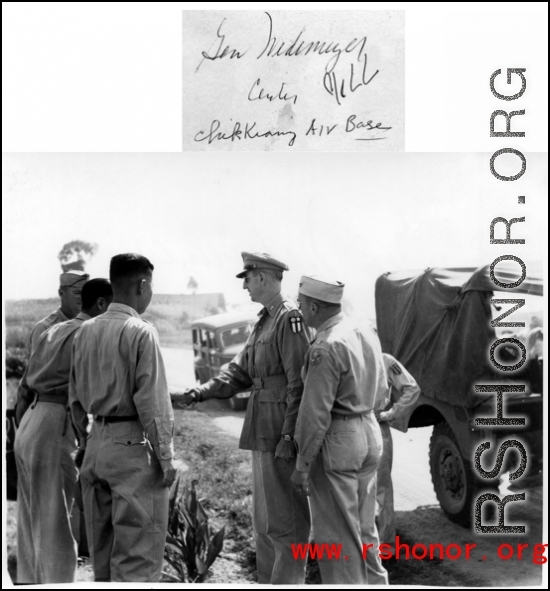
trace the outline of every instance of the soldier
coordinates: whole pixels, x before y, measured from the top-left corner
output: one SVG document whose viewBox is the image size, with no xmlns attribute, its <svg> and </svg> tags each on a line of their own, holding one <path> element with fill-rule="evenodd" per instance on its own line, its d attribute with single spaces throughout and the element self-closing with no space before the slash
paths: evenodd
<svg viewBox="0 0 550 591">
<path fill-rule="evenodd" d="M 89 279 L 89 275 L 82 271 L 76 270 L 71 270 L 60 275 L 60 286 L 58 292 L 61 299 L 61 304 L 59 308 L 38 322 L 32 329 L 28 345 L 28 355 L 30 356 L 42 334 L 53 325 L 75 318 L 80 311 L 82 303 L 81 298 L 81 293 L 84 283 Z M 18 389 L 17 395 L 18 401 L 16 409 L 16 421 L 19 425 L 21 418 L 34 399 L 34 393 L 28 390 L 26 383 L 22 381 Z"/>
<path fill-rule="evenodd" d="M 261 303 L 264 307 L 243 351 L 233 360 L 228 369 L 202 386 L 186 390 L 182 402 L 202 401 L 211 398 L 228 398 L 239 392 L 252 388 L 239 444 L 239 448 L 252 450 L 253 486 L 253 524 L 255 535 L 258 582 L 262 584 L 304 584 L 306 561 L 293 559 L 291 544 L 307 544 L 310 530 L 309 510 L 307 500 L 293 490 L 290 480 L 295 464 L 294 430 L 303 388 L 300 372 L 305 354 L 308 348 L 308 340 L 300 312 L 292 302 L 281 295 L 281 284 L 283 273 L 289 267 L 267 254 L 242 252 L 244 269 L 236 278 L 243 278 L 243 289 L 247 290 L 252 301 Z"/>
<path fill-rule="evenodd" d="M 46 330 L 55 324 L 75 318 L 81 309 L 82 303 L 81 294 L 84 283 L 89 279 L 89 275 L 83 271 L 77 270 L 71 270 L 60 275 L 60 286 L 58 292 L 61 300 L 61 304 L 59 308 L 37 323 L 32 330 L 30 338 L 30 353 L 33 350 L 41 334 Z"/>
<path fill-rule="evenodd" d="M 376 409 L 380 426 L 383 440 L 383 451 L 382 458 L 377 471 L 377 492 L 376 496 L 378 508 L 378 516 L 377 520 L 380 542 L 394 546 L 396 533 L 391 473 L 393 454 L 393 445 L 390 426 L 391 422 L 403 415 L 416 401 L 420 394 L 420 388 L 414 379 L 404 366 L 391 355 L 384 353 L 383 356 L 389 387 L 391 391 L 391 401 L 387 407 L 384 403 L 381 408 Z"/>
<path fill-rule="evenodd" d="M 318 330 L 306 359 L 304 369 L 304 392 L 296 426 L 297 464 L 291 481 L 297 490 L 310 497 L 315 544 L 339 544 L 343 555 L 337 560 L 320 560 L 319 565 L 323 584 L 355 584 L 384 585 L 388 583 L 387 574 L 380 561 L 378 536 L 375 524 L 375 504 L 376 470 L 382 454 L 381 432 L 373 412 L 378 395 L 387 391 L 386 378 L 380 343 L 373 329 L 362 332 L 342 314 L 341 306 L 344 284 L 313 276 L 305 276 L 301 279 L 298 302 L 307 326 Z"/>
<path fill-rule="evenodd" d="M 28 391 L 35 393 L 35 400 L 22 418 L 15 441 L 15 455 L 19 477 L 18 481 L 17 566 L 19 584 L 65 583 L 75 581 L 77 558 L 76 543 L 71 532 L 70 518 L 77 472 L 71 455 L 76 449 L 74 432 L 68 415 L 68 391 L 72 343 L 76 333 L 85 321 L 104 313 L 112 299 L 112 290 L 108 279 L 91 279 L 82 286 L 82 311 L 74 319 L 56 324 L 42 334 L 35 344 L 24 378 Z"/>
<path fill-rule="evenodd" d="M 175 479 L 173 439 L 173 413 L 156 328 L 140 318 L 152 299 L 153 264 L 145 257 L 135 254 L 122 254 L 111 258 L 110 277 L 114 294 L 113 302 L 105 314 L 84 324 L 73 344 L 73 359 L 69 391 L 69 399 L 80 451 L 83 456 L 81 475 L 86 527 L 95 580 L 100 581 L 156 582 L 160 579 L 167 528 L 169 488 Z M 88 412 L 94 416 L 94 422 L 89 439 L 87 435 Z"/>
</svg>

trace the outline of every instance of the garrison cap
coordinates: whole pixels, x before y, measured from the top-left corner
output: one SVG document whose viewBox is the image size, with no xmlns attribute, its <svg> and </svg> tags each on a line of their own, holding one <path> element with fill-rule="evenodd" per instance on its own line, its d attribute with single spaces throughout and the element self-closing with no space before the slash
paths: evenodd
<svg viewBox="0 0 550 591">
<path fill-rule="evenodd" d="M 343 296 L 344 283 L 337 281 L 331 280 L 319 275 L 313 275 L 311 276 L 302 276 L 299 285 L 299 293 L 312 298 L 325 302 L 336 304 L 340 304 Z"/>
<path fill-rule="evenodd" d="M 238 278 L 244 278 L 248 272 L 254 270 L 268 269 L 273 270 L 286 271 L 288 270 L 288 266 L 270 255 L 266 253 L 256 253 L 242 252 L 241 254 L 243 261 L 244 270 L 235 276 Z"/>
<path fill-rule="evenodd" d="M 89 279 L 89 275 L 83 271 L 77 270 L 72 270 L 60 274 L 60 287 L 70 287 L 75 285 L 81 282 L 85 282 Z"/>
</svg>

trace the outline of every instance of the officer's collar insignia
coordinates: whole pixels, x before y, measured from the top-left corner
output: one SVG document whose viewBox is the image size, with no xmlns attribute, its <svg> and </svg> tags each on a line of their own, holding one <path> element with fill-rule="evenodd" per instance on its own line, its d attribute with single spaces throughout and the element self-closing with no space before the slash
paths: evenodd
<svg viewBox="0 0 550 591">
<path fill-rule="evenodd" d="M 294 317 L 290 317 L 290 321 L 292 330 L 295 333 L 299 333 L 302 331 L 303 325 L 302 318 L 297 316 L 292 316 Z"/>
</svg>

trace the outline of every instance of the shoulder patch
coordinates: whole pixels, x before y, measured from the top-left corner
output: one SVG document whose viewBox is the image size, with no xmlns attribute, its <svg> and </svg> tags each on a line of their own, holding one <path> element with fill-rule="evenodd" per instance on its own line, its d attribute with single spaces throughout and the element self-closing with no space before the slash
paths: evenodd
<svg viewBox="0 0 550 591">
<path fill-rule="evenodd" d="M 289 317 L 289 319 L 292 331 L 297 334 L 298 333 L 302 332 L 303 328 L 303 320 L 301 316 L 297 315 L 293 315 Z"/>
<path fill-rule="evenodd" d="M 310 359 L 310 365 L 315 366 L 320 364 L 324 357 L 324 351 L 318 348 L 313 348 L 311 352 Z"/>
</svg>

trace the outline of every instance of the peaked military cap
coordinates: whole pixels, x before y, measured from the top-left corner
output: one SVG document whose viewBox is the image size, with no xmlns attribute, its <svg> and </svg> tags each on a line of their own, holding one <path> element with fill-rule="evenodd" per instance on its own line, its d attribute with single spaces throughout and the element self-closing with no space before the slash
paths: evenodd
<svg viewBox="0 0 550 591">
<path fill-rule="evenodd" d="M 90 275 L 83 271 L 79 270 L 71 270 L 60 274 L 60 287 L 70 287 L 75 285 L 78 283 L 87 281 Z"/>
<path fill-rule="evenodd" d="M 341 303 L 344 287 L 344 283 L 337 281 L 330 280 L 318 275 L 313 275 L 311 276 L 302 276 L 299 286 L 299 293 L 312 298 L 325 302 L 336 304 Z"/>
<path fill-rule="evenodd" d="M 276 259 L 266 253 L 256 253 L 242 252 L 241 255 L 243 259 L 244 270 L 235 276 L 238 278 L 243 278 L 250 271 L 265 269 L 277 270 L 282 271 L 286 271 L 289 269 L 287 265 Z"/>
</svg>

